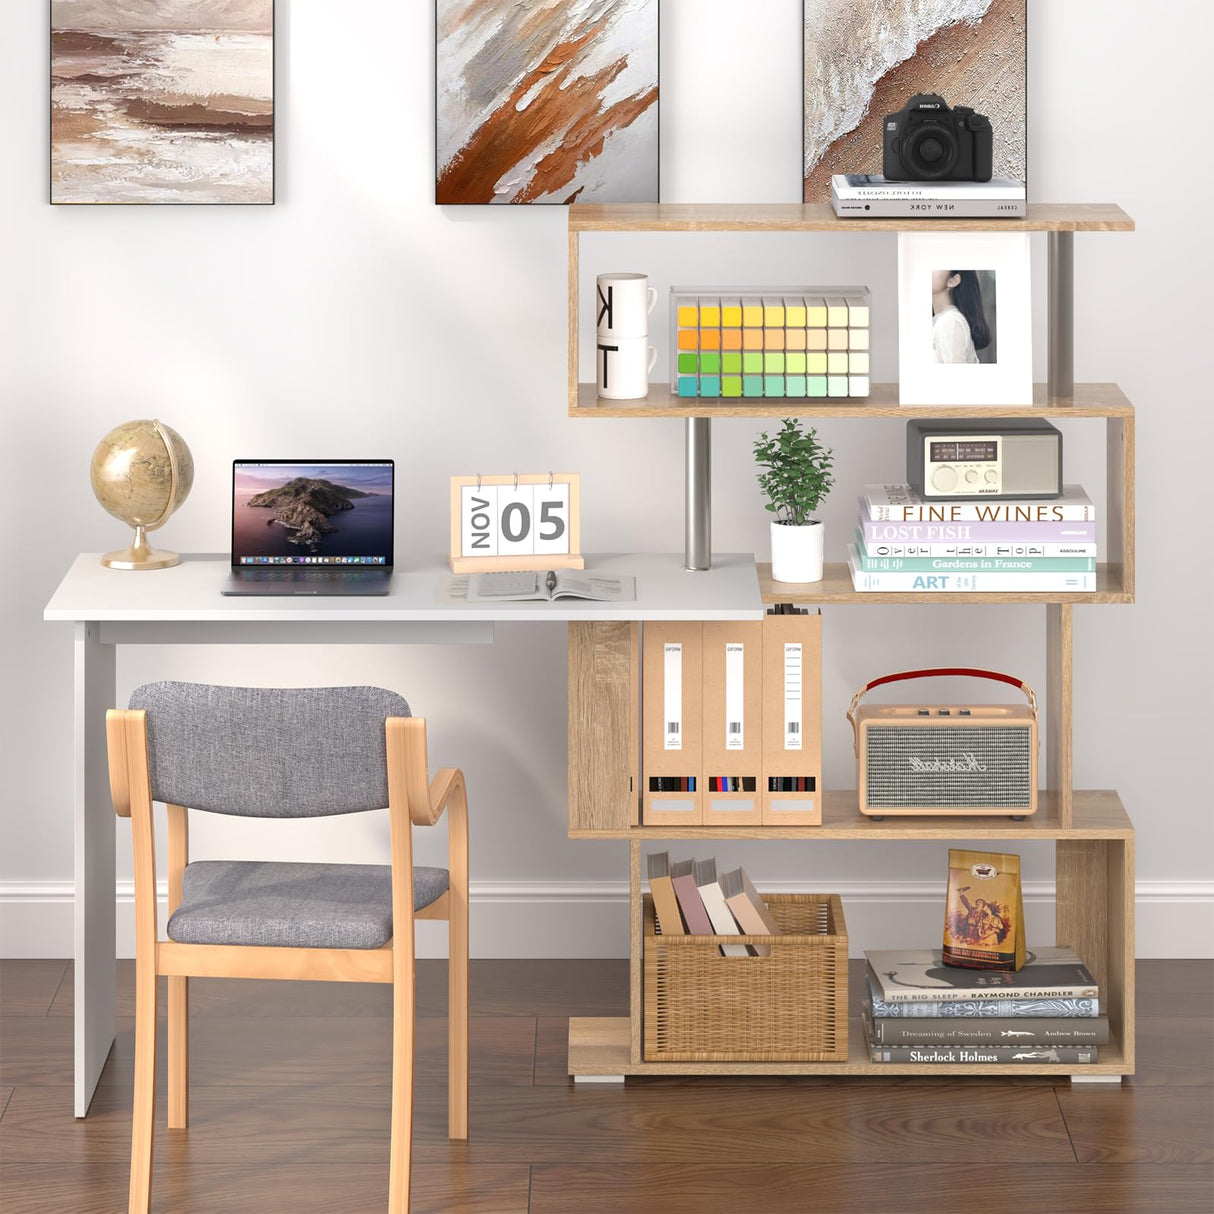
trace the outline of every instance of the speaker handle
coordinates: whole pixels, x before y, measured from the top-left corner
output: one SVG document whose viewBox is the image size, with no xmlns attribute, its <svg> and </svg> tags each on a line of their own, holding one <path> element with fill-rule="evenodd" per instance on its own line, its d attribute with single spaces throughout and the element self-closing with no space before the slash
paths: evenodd
<svg viewBox="0 0 1214 1214">
<path fill-rule="evenodd" d="M 959 676 L 983 678 L 1007 683 L 1021 690 L 1026 696 L 1032 711 L 1037 713 L 1037 701 L 1034 691 L 1026 682 L 1007 674 L 974 668 L 933 668 L 901 672 L 884 676 L 870 682 L 857 691 L 847 712 L 847 718 L 853 727 L 854 747 L 858 755 L 858 725 L 856 714 L 861 698 L 869 691 L 880 685 L 917 678 Z"/>
</svg>

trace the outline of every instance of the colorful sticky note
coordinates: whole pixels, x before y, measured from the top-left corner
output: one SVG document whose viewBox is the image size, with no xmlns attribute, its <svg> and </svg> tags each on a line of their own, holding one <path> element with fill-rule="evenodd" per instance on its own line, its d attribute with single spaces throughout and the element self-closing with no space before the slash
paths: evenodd
<svg viewBox="0 0 1214 1214">
<path fill-rule="evenodd" d="M 679 373 L 695 373 L 698 369 L 699 358 L 695 353 L 690 353 L 680 352 L 678 356 L 677 367 Z"/>
<path fill-rule="evenodd" d="M 848 330 L 844 329 L 830 329 L 828 332 L 828 339 L 827 348 L 831 350 L 848 350 Z"/>
<path fill-rule="evenodd" d="M 853 329 L 849 331 L 849 343 L 850 349 L 863 351 L 869 349 L 869 329 Z"/>
<path fill-rule="evenodd" d="M 694 305 L 680 305 L 677 310 L 677 322 L 680 327 L 696 327 L 698 323 L 699 313 L 698 307 Z"/>
<path fill-rule="evenodd" d="M 706 397 L 718 397 L 721 393 L 721 381 L 719 376 L 715 375 L 703 375 L 700 379 L 700 395 Z"/>
<path fill-rule="evenodd" d="M 849 373 L 867 376 L 869 373 L 869 354 L 865 352 L 852 352 L 849 356 Z"/>
<path fill-rule="evenodd" d="M 706 329 L 702 328 L 700 331 L 700 348 L 707 350 L 717 350 L 720 346 L 720 331 L 717 329 Z"/>
<path fill-rule="evenodd" d="M 825 375 L 827 371 L 827 355 L 824 353 L 810 353 L 806 355 L 806 370 L 809 375 Z"/>
<path fill-rule="evenodd" d="M 825 328 L 827 324 L 828 313 L 825 301 L 821 299 L 807 299 L 806 318 L 807 328 Z"/>
<path fill-rule="evenodd" d="M 785 370 L 785 355 L 781 353 L 766 353 L 763 357 L 763 368 L 766 373 L 783 374 Z"/>
<path fill-rule="evenodd" d="M 841 352 L 832 352 L 827 355 L 827 366 L 828 374 L 833 375 L 839 375 L 848 373 L 848 354 Z"/>
<path fill-rule="evenodd" d="M 824 376 L 811 376 L 807 378 L 807 397 L 825 397 L 827 394 L 827 378 Z"/>
<path fill-rule="evenodd" d="M 722 342 L 722 348 L 726 350 L 740 350 L 742 347 L 742 330 L 738 328 L 732 328 L 721 330 Z"/>
<path fill-rule="evenodd" d="M 742 329 L 743 341 L 743 348 L 747 350 L 762 350 L 763 346 L 764 330 L 760 328 Z"/>
<path fill-rule="evenodd" d="M 827 333 L 825 329 L 806 329 L 806 348 L 811 351 L 820 350 L 826 350 L 827 346 Z"/>
<path fill-rule="evenodd" d="M 806 397 L 806 378 L 802 375 L 790 375 L 785 378 L 785 394 L 789 397 Z"/>
<path fill-rule="evenodd" d="M 844 397 L 848 395 L 850 390 L 847 376 L 829 376 L 828 383 L 827 395 L 831 397 Z"/>
<path fill-rule="evenodd" d="M 742 309 L 739 300 L 731 301 L 722 301 L 721 312 L 721 327 L 742 327 Z"/>
<path fill-rule="evenodd" d="M 827 323 L 830 328 L 847 327 L 849 311 L 846 300 L 840 297 L 828 297 L 826 301 L 827 307 Z"/>
<path fill-rule="evenodd" d="M 786 371 L 790 374 L 804 375 L 806 371 L 806 355 L 803 353 L 790 353 L 786 354 Z"/>
<path fill-rule="evenodd" d="M 761 373 L 763 370 L 763 354 L 755 352 L 747 352 L 742 355 L 743 371 L 749 373 Z"/>
<path fill-rule="evenodd" d="M 764 395 L 768 397 L 783 397 L 785 393 L 785 377 L 782 375 L 766 375 L 764 378 Z"/>
<path fill-rule="evenodd" d="M 678 339 L 677 344 L 679 350 L 694 350 L 698 348 L 698 332 L 694 329 L 680 329 L 678 333 Z"/>
<path fill-rule="evenodd" d="M 742 394 L 742 381 L 740 376 L 726 375 L 722 377 L 721 386 L 721 395 L 724 397 L 740 397 Z"/>
<path fill-rule="evenodd" d="M 784 324 L 790 329 L 806 327 L 806 308 L 803 300 L 784 299 L 785 311 Z"/>
<path fill-rule="evenodd" d="M 760 375 L 745 375 L 743 378 L 743 396 L 748 397 L 759 397 L 763 395 L 763 377 Z"/>
<path fill-rule="evenodd" d="M 739 352 L 728 352 L 721 355 L 721 363 L 722 371 L 727 374 L 741 374 L 743 367 L 743 355 Z"/>
<path fill-rule="evenodd" d="M 785 310 L 782 300 L 772 300 L 764 299 L 763 304 L 763 324 L 768 327 L 783 327 L 785 323 Z"/>
<path fill-rule="evenodd" d="M 767 350 L 783 350 L 785 333 L 783 328 L 769 328 L 764 330 L 764 348 Z"/>
<path fill-rule="evenodd" d="M 678 376 L 678 395 L 681 397 L 695 397 L 698 393 L 698 379 L 694 376 Z"/>
<path fill-rule="evenodd" d="M 744 327 L 763 327 L 763 310 L 762 301 L 755 299 L 745 299 L 742 304 L 742 321 Z"/>
<path fill-rule="evenodd" d="M 718 303 L 701 302 L 699 323 L 701 328 L 719 328 L 721 323 L 721 309 Z"/>
<path fill-rule="evenodd" d="M 719 372 L 721 368 L 721 354 L 713 352 L 711 353 L 705 353 L 700 356 L 700 369 L 702 372 L 715 374 Z"/>
<path fill-rule="evenodd" d="M 786 328 L 785 333 L 785 348 L 789 350 L 797 350 L 802 351 L 806 349 L 806 344 L 807 334 L 804 328 Z"/>
</svg>

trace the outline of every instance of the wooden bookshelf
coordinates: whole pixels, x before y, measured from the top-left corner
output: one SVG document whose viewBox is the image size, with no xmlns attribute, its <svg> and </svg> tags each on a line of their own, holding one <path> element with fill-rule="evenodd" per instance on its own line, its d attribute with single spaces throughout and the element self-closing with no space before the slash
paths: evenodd
<svg viewBox="0 0 1214 1214">
<path fill-rule="evenodd" d="M 1134 1073 L 1114 1032 L 1108 1045 L 1099 1047 L 1099 1063 L 1087 1064 L 1048 1063 L 1038 1064 L 938 1064 L 872 1063 L 860 1017 L 849 1017 L 849 1056 L 847 1062 L 815 1063 L 781 1062 L 698 1062 L 635 1061 L 631 1060 L 629 1018 L 570 1018 L 568 1051 L 570 1073 L 578 1076 L 713 1075 L 723 1076 L 808 1075 L 915 1077 L 932 1076 L 997 1076 L 1004 1079 L 1020 1076 L 1068 1077 L 1072 1074 L 1118 1076 Z"/>
<path fill-rule="evenodd" d="M 1049 420 L 1077 418 L 1132 418 L 1135 410 L 1118 385 L 1111 383 L 1076 384 L 1073 396 L 1050 401 L 1045 383 L 1034 384 L 1034 404 L 1015 406 L 900 406 L 897 382 L 873 382 L 868 398 L 769 399 L 681 398 L 671 392 L 669 382 L 653 382 L 646 398 L 633 401 L 614 401 L 598 397 L 595 383 L 579 383 L 576 402 L 569 410 L 569 417 L 586 419 L 725 418 L 761 419 L 786 417 L 867 419 L 872 418 L 973 418 L 978 411 L 982 418 L 1041 418 Z"/>
<path fill-rule="evenodd" d="M 825 790 L 823 794 L 823 822 L 821 826 L 716 826 L 676 827 L 639 825 L 569 829 L 570 839 L 625 839 L 649 841 L 703 839 L 715 840 L 756 839 L 844 841 L 948 841 L 960 838 L 1003 843 L 1022 843 L 1036 841 L 1128 840 L 1134 836 L 1134 828 L 1116 790 L 1073 790 L 1071 823 L 1063 824 L 1059 793 L 1042 789 L 1037 813 L 1019 822 L 1007 817 L 929 817 L 887 816 L 878 821 L 859 812 L 856 790 Z"/>
<path fill-rule="evenodd" d="M 1133 232 L 1135 222 L 1116 204 L 1029 203 L 1025 218 L 972 219 L 924 218 L 883 219 L 837 218 L 829 204 L 575 204 L 568 207 L 569 232 L 820 232 L 843 233 L 921 231 L 1080 232 Z"/>
</svg>

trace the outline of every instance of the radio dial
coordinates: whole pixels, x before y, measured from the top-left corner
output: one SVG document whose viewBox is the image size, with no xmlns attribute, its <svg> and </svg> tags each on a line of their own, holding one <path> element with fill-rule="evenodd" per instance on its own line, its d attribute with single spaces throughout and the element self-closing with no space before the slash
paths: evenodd
<svg viewBox="0 0 1214 1214">
<path fill-rule="evenodd" d="M 977 483 L 978 475 L 975 469 L 970 469 L 965 472 L 965 479 L 969 484 Z"/>
<path fill-rule="evenodd" d="M 988 469 L 985 474 L 985 479 L 987 483 L 992 484 L 996 483 L 998 480 L 998 475 L 997 471 L 993 469 Z"/>
<path fill-rule="evenodd" d="M 940 492 L 950 492 L 956 487 L 958 480 L 958 474 L 956 469 L 948 465 L 940 465 L 932 472 L 932 486 Z"/>
</svg>

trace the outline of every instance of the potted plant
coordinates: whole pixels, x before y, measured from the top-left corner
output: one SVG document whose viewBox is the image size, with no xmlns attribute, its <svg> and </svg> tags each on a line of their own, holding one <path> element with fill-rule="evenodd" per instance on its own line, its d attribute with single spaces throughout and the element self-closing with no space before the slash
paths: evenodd
<svg viewBox="0 0 1214 1214">
<path fill-rule="evenodd" d="M 779 516 L 771 524 L 772 576 L 775 581 L 802 583 L 821 581 L 823 574 L 824 526 L 813 515 L 833 485 L 833 451 L 818 442 L 816 430 L 809 428 L 803 432 L 795 419 L 785 418 L 779 431 L 772 438 L 764 431 L 754 445 L 755 462 L 763 469 L 758 475 L 759 486 L 770 500 L 765 509 Z"/>
</svg>

